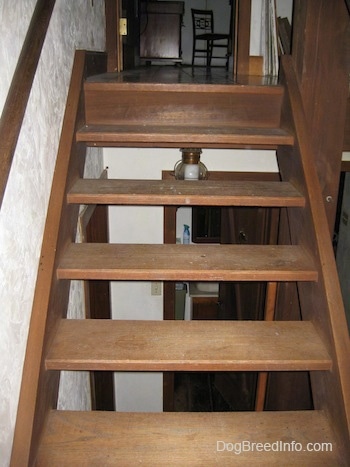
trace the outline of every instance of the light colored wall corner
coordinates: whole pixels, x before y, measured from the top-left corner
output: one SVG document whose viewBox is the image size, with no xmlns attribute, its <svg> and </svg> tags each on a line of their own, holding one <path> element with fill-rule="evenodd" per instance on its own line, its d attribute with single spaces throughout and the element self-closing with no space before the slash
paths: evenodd
<svg viewBox="0 0 350 467">
<path fill-rule="evenodd" d="M 85 0 L 57 0 L 53 13 L 26 112 L 0 214 L 0 294 L 1 298 L 0 317 L 0 467 L 9 465 L 25 349 L 42 238 L 48 202 L 74 54 L 76 49 L 100 50 L 105 49 L 104 16 L 104 0 L 89 1 Z M 0 54 L 1 65 L 0 82 L 0 110 L 3 107 L 36 0 L 23 0 L 16 2 L 0 1 L 0 19 L 1 31 Z M 102 166 L 100 161 L 97 176 Z"/>
</svg>

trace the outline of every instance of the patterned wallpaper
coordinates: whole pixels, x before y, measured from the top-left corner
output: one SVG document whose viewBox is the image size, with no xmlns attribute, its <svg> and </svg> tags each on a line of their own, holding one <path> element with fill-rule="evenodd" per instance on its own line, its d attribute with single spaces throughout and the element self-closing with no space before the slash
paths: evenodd
<svg viewBox="0 0 350 467">
<path fill-rule="evenodd" d="M 42 237 L 66 98 L 75 49 L 104 50 L 105 45 L 104 26 L 104 0 L 56 0 L 55 6 L 33 86 L 0 214 L 0 373 L 0 467 L 9 465 L 24 356 Z M 2 109 L 36 0 L 22 0 L 14 2 L 0 0 L 0 30 L 1 34 L 0 51 L 1 70 L 0 75 L 0 109 Z M 61 393 L 61 405 L 65 406 L 67 400 L 73 401 L 75 408 L 84 408 L 88 403 L 88 394 L 73 398 L 77 388 L 76 375 L 72 375 L 72 379 Z M 87 171 L 87 176 L 99 176 L 102 169 L 101 151 L 94 150 Z M 81 284 L 77 283 L 72 286 L 71 296 L 72 300 L 71 313 L 83 313 L 81 302 Z"/>
</svg>

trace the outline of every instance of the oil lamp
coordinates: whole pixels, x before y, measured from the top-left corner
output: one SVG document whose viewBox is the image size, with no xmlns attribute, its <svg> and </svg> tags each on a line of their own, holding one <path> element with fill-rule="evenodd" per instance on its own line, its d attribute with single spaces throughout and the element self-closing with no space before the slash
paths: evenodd
<svg viewBox="0 0 350 467">
<path fill-rule="evenodd" d="M 181 148 L 180 150 L 182 154 L 182 159 L 178 161 L 175 165 L 174 170 L 175 178 L 179 180 L 202 180 L 208 178 L 208 171 L 206 167 L 200 160 L 200 155 L 203 151 L 199 148 Z"/>
</svg>

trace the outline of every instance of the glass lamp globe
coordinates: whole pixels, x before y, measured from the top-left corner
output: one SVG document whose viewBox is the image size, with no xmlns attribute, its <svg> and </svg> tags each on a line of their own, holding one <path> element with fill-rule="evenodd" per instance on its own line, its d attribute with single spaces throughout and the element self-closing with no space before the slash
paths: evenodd
<svg viewBox="0 0 350 467">
<path fill-rule="evenodd" d="M 202 150 L 198 148 L 181 148 L 180 150 L 182 153 L 182 159 L 178 161 L 175 165 L 174 170 L 175 178 L 179 180 L 203 180 L 208 178 L 208 171 L 206 167 L 200 160 L 200 155 L 202 152 Z"/>
</svg>

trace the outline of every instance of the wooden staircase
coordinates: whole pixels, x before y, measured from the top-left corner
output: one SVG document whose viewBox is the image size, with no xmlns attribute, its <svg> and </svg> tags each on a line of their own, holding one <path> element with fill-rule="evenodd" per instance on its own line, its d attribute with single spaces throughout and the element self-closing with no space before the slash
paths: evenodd
<svg viewBox="0 0 350 467">
<path fill-rule="evenodd" d="M 284 60 L 283 86 L 180 84 L 123 81 L 121 76 L 107 75 L 94 76 L 83 83 L 85 75 L 103 70 L 103 57 L 90 57 L 79 51 L 76 56 L 49 211 L 35 298 L 12 459 L 12 466 L 142 465 L 350 465 L 349 440 L 349 341 L 323 205 L 303 118 L 303 112 L 291 61 Z M 59 373 L 63 370 L 159 371 L 310 371 L 315 410 L 306 411 L 205 413 L 134 413 L 57 411 L 56 406 Z M 274 281 L 282 284 L 297 281 L 303 321 L 147 321 L 66 320 L 70 279 L 90 280 L 229 281 Z M 182 205 L 283 207 L 288 210 L 292 243 L 277 245 L 130 245 L 73 243 L 79 207 L 86 204 L 178 206 Z M 217 182 L 208 180 L 194 183 L 170 180 L 82 180 L 84 152 L 88 146 L 276 148 L 282 182 Z"/>
</svg>

